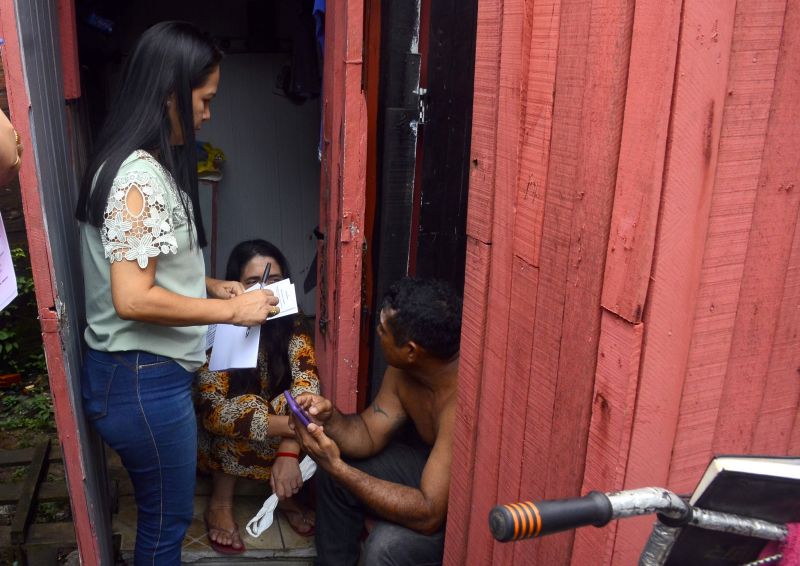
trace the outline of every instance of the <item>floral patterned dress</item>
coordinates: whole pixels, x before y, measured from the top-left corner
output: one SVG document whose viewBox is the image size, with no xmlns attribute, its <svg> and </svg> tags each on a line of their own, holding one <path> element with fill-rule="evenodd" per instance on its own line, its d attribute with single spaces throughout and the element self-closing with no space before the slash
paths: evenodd
<svg viewBox="0 0 800 566">
<path fill-rule="evenodd" d="M 236 476 L 259 480 L 269 479 L 277 450 L 283 437 L 269 435 L 269 418 L 274 415 L 286 415 L 288 410 L 284 397 L 280 394 L 271 399 L 266 398 L 270 382 L 264 349 L 260 348 L 257 369 L 250 371 L 210 371 L 206 363 L 198 372 L 196 403 L 198 414 L 198 464 L 201 469 L 219 471 Z M 319 394 L 320 388 L 313 344 L 310 335 L 301 329 L 299 319 L 289 343 L 288 354 L 292 378 L 290 389 L 293 395 L 304 393 Z"/>
</svg>

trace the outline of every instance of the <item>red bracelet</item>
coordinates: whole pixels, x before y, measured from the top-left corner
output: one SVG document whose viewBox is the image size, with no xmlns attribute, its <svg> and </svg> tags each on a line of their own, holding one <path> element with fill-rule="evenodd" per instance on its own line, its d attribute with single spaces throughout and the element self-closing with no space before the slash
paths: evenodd
<svg viewBox="0 0 800 566">
<path fill-rule="evenodd" d="M 290 452 L 277 452 L 276 454 L 276 458 L 283 457 L 293 457 L 291 458 L 299 459 L 299 454 Z"/>
</svg>

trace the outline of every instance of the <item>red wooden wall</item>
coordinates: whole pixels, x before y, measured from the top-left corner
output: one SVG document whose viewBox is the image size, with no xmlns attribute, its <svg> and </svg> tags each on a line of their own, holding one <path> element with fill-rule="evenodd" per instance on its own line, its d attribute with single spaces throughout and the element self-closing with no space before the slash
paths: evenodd
<svg viewBox="0 0 800 566">
<path fill-rule="evenodd" d="M 594 489 L 611 490 L 660 484 L 687 493 L 714 453 L 800 454 L 800 229 L 800 101 L 800 0 L 662 0 L 483 0 L 479 2 L 466 281 L 458 418 L 446 544 L 446 564 L 635 564 L 653 518 L 505 545 L 492 542 L 487 525 L 488 510 L 497 502 L 572 496 Z"/>
<path fill-rule="evenodd" d="M 362 88 L 364 17 L 364 0 L 344 0 L 328 5 L 325 26 L 326 39 L 324 65 L 320 223 L 325 239 L 319 244 L 317 328 L 315 346 L 325 394 L 335 400 L 338 407 L 345 412 L 356 412 L 362 295 L 362 266 L 365 220 L 367 160 L 367 100 Z"/>
</svg>

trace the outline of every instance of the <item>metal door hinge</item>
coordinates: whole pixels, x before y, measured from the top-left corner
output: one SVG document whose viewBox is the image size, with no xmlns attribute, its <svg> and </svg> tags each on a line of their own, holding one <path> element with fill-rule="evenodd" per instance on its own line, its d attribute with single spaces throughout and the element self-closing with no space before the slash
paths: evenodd
<svg viewBox="0 0 800 566">
<path fill-rule="evenodd" d="M 426 88 L 418 87 L 415 92 L 418 96 L 418 109 L 419 111 L 418 124 L 423 125 L 427 123 L 429 118 L 429 100 Z"/>
</svg>

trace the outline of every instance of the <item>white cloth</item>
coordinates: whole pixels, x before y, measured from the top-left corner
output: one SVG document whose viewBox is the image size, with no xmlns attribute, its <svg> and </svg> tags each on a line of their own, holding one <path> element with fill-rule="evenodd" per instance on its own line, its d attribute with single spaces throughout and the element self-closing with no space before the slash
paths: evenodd
<svg viewBox="0 0 800 566">
<path fill-rule="evenodd" d="M 274 493 L 267 498 L 259 512 L 249 521 L 246 527 L 247 533 L 254 537 L 258 537 L 272 525 L 274 512 L 278 503 L 278 498 Z M 303 481 L 305 482 L 315 474 L 318 465 L 308 456 L 305 456 L 300 463 L 300 468 Z"/>
</svg>

